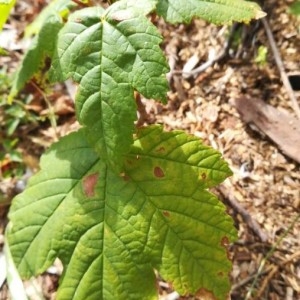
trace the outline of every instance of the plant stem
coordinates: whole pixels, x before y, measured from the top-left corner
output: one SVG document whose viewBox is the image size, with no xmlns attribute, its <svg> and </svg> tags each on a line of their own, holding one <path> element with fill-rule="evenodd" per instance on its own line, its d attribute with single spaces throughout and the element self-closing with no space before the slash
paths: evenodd
<svg viewBox="0 0 300 300">
<path fill-rule="evenodd" d="M 38 85 L 31 81 L 31 83 L 37 91 L 41 94 L 45 101 L 48 107 L 49 111 L 48 117 L 50 121 L 51 126 L 54 130 L 55 137 L 54 135 L 54 137 L 57 142 L 58 138 L 57 127 L 57 123 L 56 121 L 54 109 L 49 100 L 47 96 L 44 92 Z"/>
</svg>

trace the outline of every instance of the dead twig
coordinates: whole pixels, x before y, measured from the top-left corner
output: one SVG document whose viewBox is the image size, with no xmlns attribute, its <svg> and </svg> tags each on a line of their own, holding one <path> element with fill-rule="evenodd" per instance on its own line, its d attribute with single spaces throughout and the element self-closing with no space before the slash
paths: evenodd
<svg viewBox="0 0 300 300">
<path fill-rule="evenodd" d="M 176 71 L 177 70 L 172 71 L 172 74 L 176 75 L 177 74 L 182 74 L 185 78 L 189 78 L 193 76 L 196 76 L 223 59 L 227 56 L 230 48 L 232 44 L 234 38 L 234 34 L 236 30 L 239 25 L 240 24 L 236 23 L 232 26 L 229 36 L 229 37 L 226 41 L 226 42 L 221 52 L 218 54 L 213 53 L 205 63 L 204 63 L 198 67 L 188 72 L 182 71 L 184 70 Z"/>
<path fill-rule="evenodd" d="M 254 274 L 253 274 L 243 279 L 237 283 L 233 285 L 232 284 L 231 291 L 232 292 L 236 290 L 237 290 L 251 281 L 256 277 L 256 273 Z M 269 271 L 267 270 L 264 271 L 260 274 L 261 276 L 266 274 Z"/>
<path fill-rule="evenodd" d="M 244 221 L 253 231 L 260 239 L 263 242 L 267 242 L 269 237 L 268 236 L 261 228 L 260 226 L 255 219 L 253 219 L 251 215 L 249 213 L 235 198 L 224 186 L 219 186 L 218 189 L 230 206 L 238 213 L 241 215 Z"/>
<path fill-rule="evenodd" d="M 249 300 L 251 297 L 255 286 L 257 285 L 258 279 L 265 268 L 266 262 L 271 258 L 275 251 L 277 247 L 278 247 L 289 232 L 294 226 L 298 221 L 300 217 L 299 213 L 293 220 L 286 230 L 283 233 L 277 241 L 262 260 L 257 271 L 256 275 L 248 292 L 245 298 L 245 300 Z M 279 266 L 277 266 L 273 269 L 272 265 L 270 268 L 271 274 L 268 275 L 267 280 L 269 280 L 276 272 L 279 268 Z M 292 259 L 288 258 L 285 263 L 280 266 L 282 266 L 287 263 Z M 294 256 L 291 258 L 295 258 Z M 262 291 L 263 292 L 261 288 L 260 291 Z M 255 298 L 258 299 L 260 298 Z"/>
<path fill-rule="evenodd" d="M 268 273 L 266 277 L 265 277 L 263 281 L 253 300 L 257 300 L 261 299 L 262 295 L 266 288 L 268 284 L 276 273 L 278 272 L 279 268 L 278 266 L 272 265 L 268 268 Z"/>
<path fill-rule="evenodd" d="M 275 265 L 274 264 L 270 266 L 263 272 L 259 275 L 266 274 L 267 274 L 263 281 L 253 300 L 257 300 L 261 299 L 262 295 L 265 290 L 267 286 L 267 285 L 279 270 L 281 268 L 293 261 L 294 259 L 299 258 L 300 254 L 300 251 L 298 251 L 283 261 L 278 263 L 279 264 Z M 250 277 L 253 278 L 253 276 Z"/>
<path fill-rule="evenodd" d="M 290 83 L 283 64 L 281 57 L 271 30 L 267 20 L 266 18 L 262 18 L 262 23 L 265 29 L 274 57 L 278 70 L 279 70 L 282 81 L 283 84 L 289 97 L 291 102 L 291 106 L 299 119 L 300 119 L 300 109 L 297 100 Z"/>
</svg>

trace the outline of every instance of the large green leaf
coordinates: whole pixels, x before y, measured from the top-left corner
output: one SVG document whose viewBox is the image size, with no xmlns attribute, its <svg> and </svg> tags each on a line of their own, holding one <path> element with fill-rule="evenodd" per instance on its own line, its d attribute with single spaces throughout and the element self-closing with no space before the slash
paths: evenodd
<svg viewBox="0 0 300 300">
<path fill-rule="evenodd" d="M 138 91 L 146 97 L 165 101 L 168 87 L 165 75 L 168 70 L 166 60 L 159 46 L 162 39 L 157 30 L 144 15 L 154 8 L 155 1 L 146 1 L 143 10 L 141 4 L 131 8 L 128 1 L 118 1 L 105 10 L 100 7 L 95 7 L 83 9 L 74 13 L 60 33 L 57 47 L 58 51 L 54 57 L 51 75 L 53 80 L 62 80 L 72 77 L 79 85 L 76 98 L 76 110 L 79 121 L 87 127 L 86 134 L 88 139 L 100 154 L 102 158 L 117 169 L 122 169 L 122 155 L 128 152 L 132 141 L 132 135 L 136 118 L 136 106 L 134 96 L 134 90 Z"/>
<path fill-rule="evenodd" d="M 222 160 L 218 152 L 204 145 L 198 140 L 179 131 L 166 133 L 159 127 L 153 126 L 139 131 L 130 152 L 125 158 L 125 171 L 119 175 L 109 170 L 107 166 L 91 148 L 85 138 L 84 129 L 69 135 L 53 146 L 48 153 L 43 156 L 41 162 L 41 171 L 31 179 L 28 188 L 14 199 L 9 215 L 10 221 L 7 234 L 11 252 L 21 275 L 27 277 L 43 272 L 58 257 L 63 261 L 64 271 L 56 299 L 97 299 L 153 299 L 157 298 L 154 269 L 158 270 L 165 279 L 173 282 L 174 288 L 181 293 L 195 292 L 201 288 L 215 294 L 216 299 L 224 299 L 230 288 L 228 277 L 231 265 L 227 255 L 226 243 L 233 240 L 236 234 L 230 217 L 226 214 L 224 205 L 212 194 L 204 189 L 221 181 L 231 173 L 226 163 Z"/>
<path fill-rule="evenodd" d="M 184 0 L 186 1 L 178 0 L 159 0 L 157 7 L 157 11 L 159 15 L 163 16 L 166 21 L 173 23 L 183 23 L 181 22 L 189 23 L 193 17 L 198 17 L 216 24 L 227 24 L 234 21 L 239 22 L 248 22 L 252 19 L 257 19 L 266 15 L 255 2 L 251 2 L 240 0 Z"/>
</svg>

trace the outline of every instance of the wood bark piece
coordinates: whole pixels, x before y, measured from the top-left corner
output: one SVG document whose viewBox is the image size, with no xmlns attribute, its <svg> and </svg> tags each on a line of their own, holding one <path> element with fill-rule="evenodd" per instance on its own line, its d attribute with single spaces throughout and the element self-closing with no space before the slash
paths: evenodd
<svg viewBox="0 0 300 300">
<path fill-rule="evenodd" d="M 279 148 L 283 153 L 297 162 L 300 163 L 300 121 L 292 115 L 285 111 L 279 110 L 259 99 L 253 98 L 250 99 L 243 96 L 235 100 L 235 105 L 241 116 L 242 120 L 248 124 L 253 124 L 261 131 L 269 137 Z"/>
</svg>

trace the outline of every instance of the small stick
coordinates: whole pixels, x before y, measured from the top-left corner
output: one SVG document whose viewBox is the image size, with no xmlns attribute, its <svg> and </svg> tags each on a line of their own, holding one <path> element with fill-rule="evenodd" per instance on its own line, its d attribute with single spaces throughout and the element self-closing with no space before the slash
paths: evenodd
<svg viewBox="0 0 300 300">
<path fill-rule="evenodd" d="M 171 73 L 176 74 L 182 74 L 187 78 L 198 75 L 198 74 L 203 72 L 207 69 L 212 66 L 216 63 L 220 61 L 227 56 L 232 43 L 233 42 L 234 34 L 239 25 L 240 24 L 236 23 L 232 26 L 229 37 L 226 42 L 221 52 L 217 55 L 215 55 L 211 57 L 204 63 L 198 67 L 188 72 L 184 72 L 183 70 L 178 71 L 177 69 Z"/>
<path fill-rule="evenodd" d="M 272 265 L 269 270 L 270 270 L 267 275 L 264 279 L 259 288 L 259 289 L 255 295 L 254 300 L 257 300 L 262 299 L 262 295 L 267 287 L 268 284 L 277 272 L 278 272 L 279 268 L 278 266 Z"/>
<path fill-rule="evenodd" d="M 290 225 L 288 227 L 279 238 L 277 241 L 268 252 L 264 258 L 262 260 L 259 266 L 258 270 L 250 288 L 245 298 L 245 300 L 249 300 L 251 298 L 253 291 L 253 290 L 257 283 L 259 277 L 263 271 L 266 263 L 268 261 L 279 246 L 283 240 L 294 226 L 298 221 L 300 218 L 300 212 L 292 221 Z"/>
<path fill-rule="evenodd" d="M 267 242 L 268 238 L 268 235 L 262 230 L 260 226 L 255 219 L 252 218 L 252 217 L 246 209 L 229 193 L 225 187 L 221 186 L 220 185 L 217 189 L 219 190 L 225 199 L 234 210 L 241 215 L 244 221 L 253 231 L 260 239 L 263 242 Z"/>
<path fill-rule="evenodd" d="M 287 75 L 278 49 L 275 42 L 273 35 L 267 20 L 266 18 L 263 18 L 262 21 L 264 27 L 273 53 L 274 57 L 276 63 L 284 86 L 291 101 L 292 107 L 298 118 L 300 119 L 300 108 L 292 88 Z"/>
<path fill-rule="evenodd" d="M 256 275 L 256 274 L 257 273 L 253 274 L 241 280 L 237 283 L 233 285 L 232 284 L 231 292 L 232 292 L 240 288 L 241 287 L 242 287 L 254 279 Z M 269 269 L 265 270 L 260 274 L 261 276 L 266 274 L 269 270 L 267 270 Z"/>
</svg>

